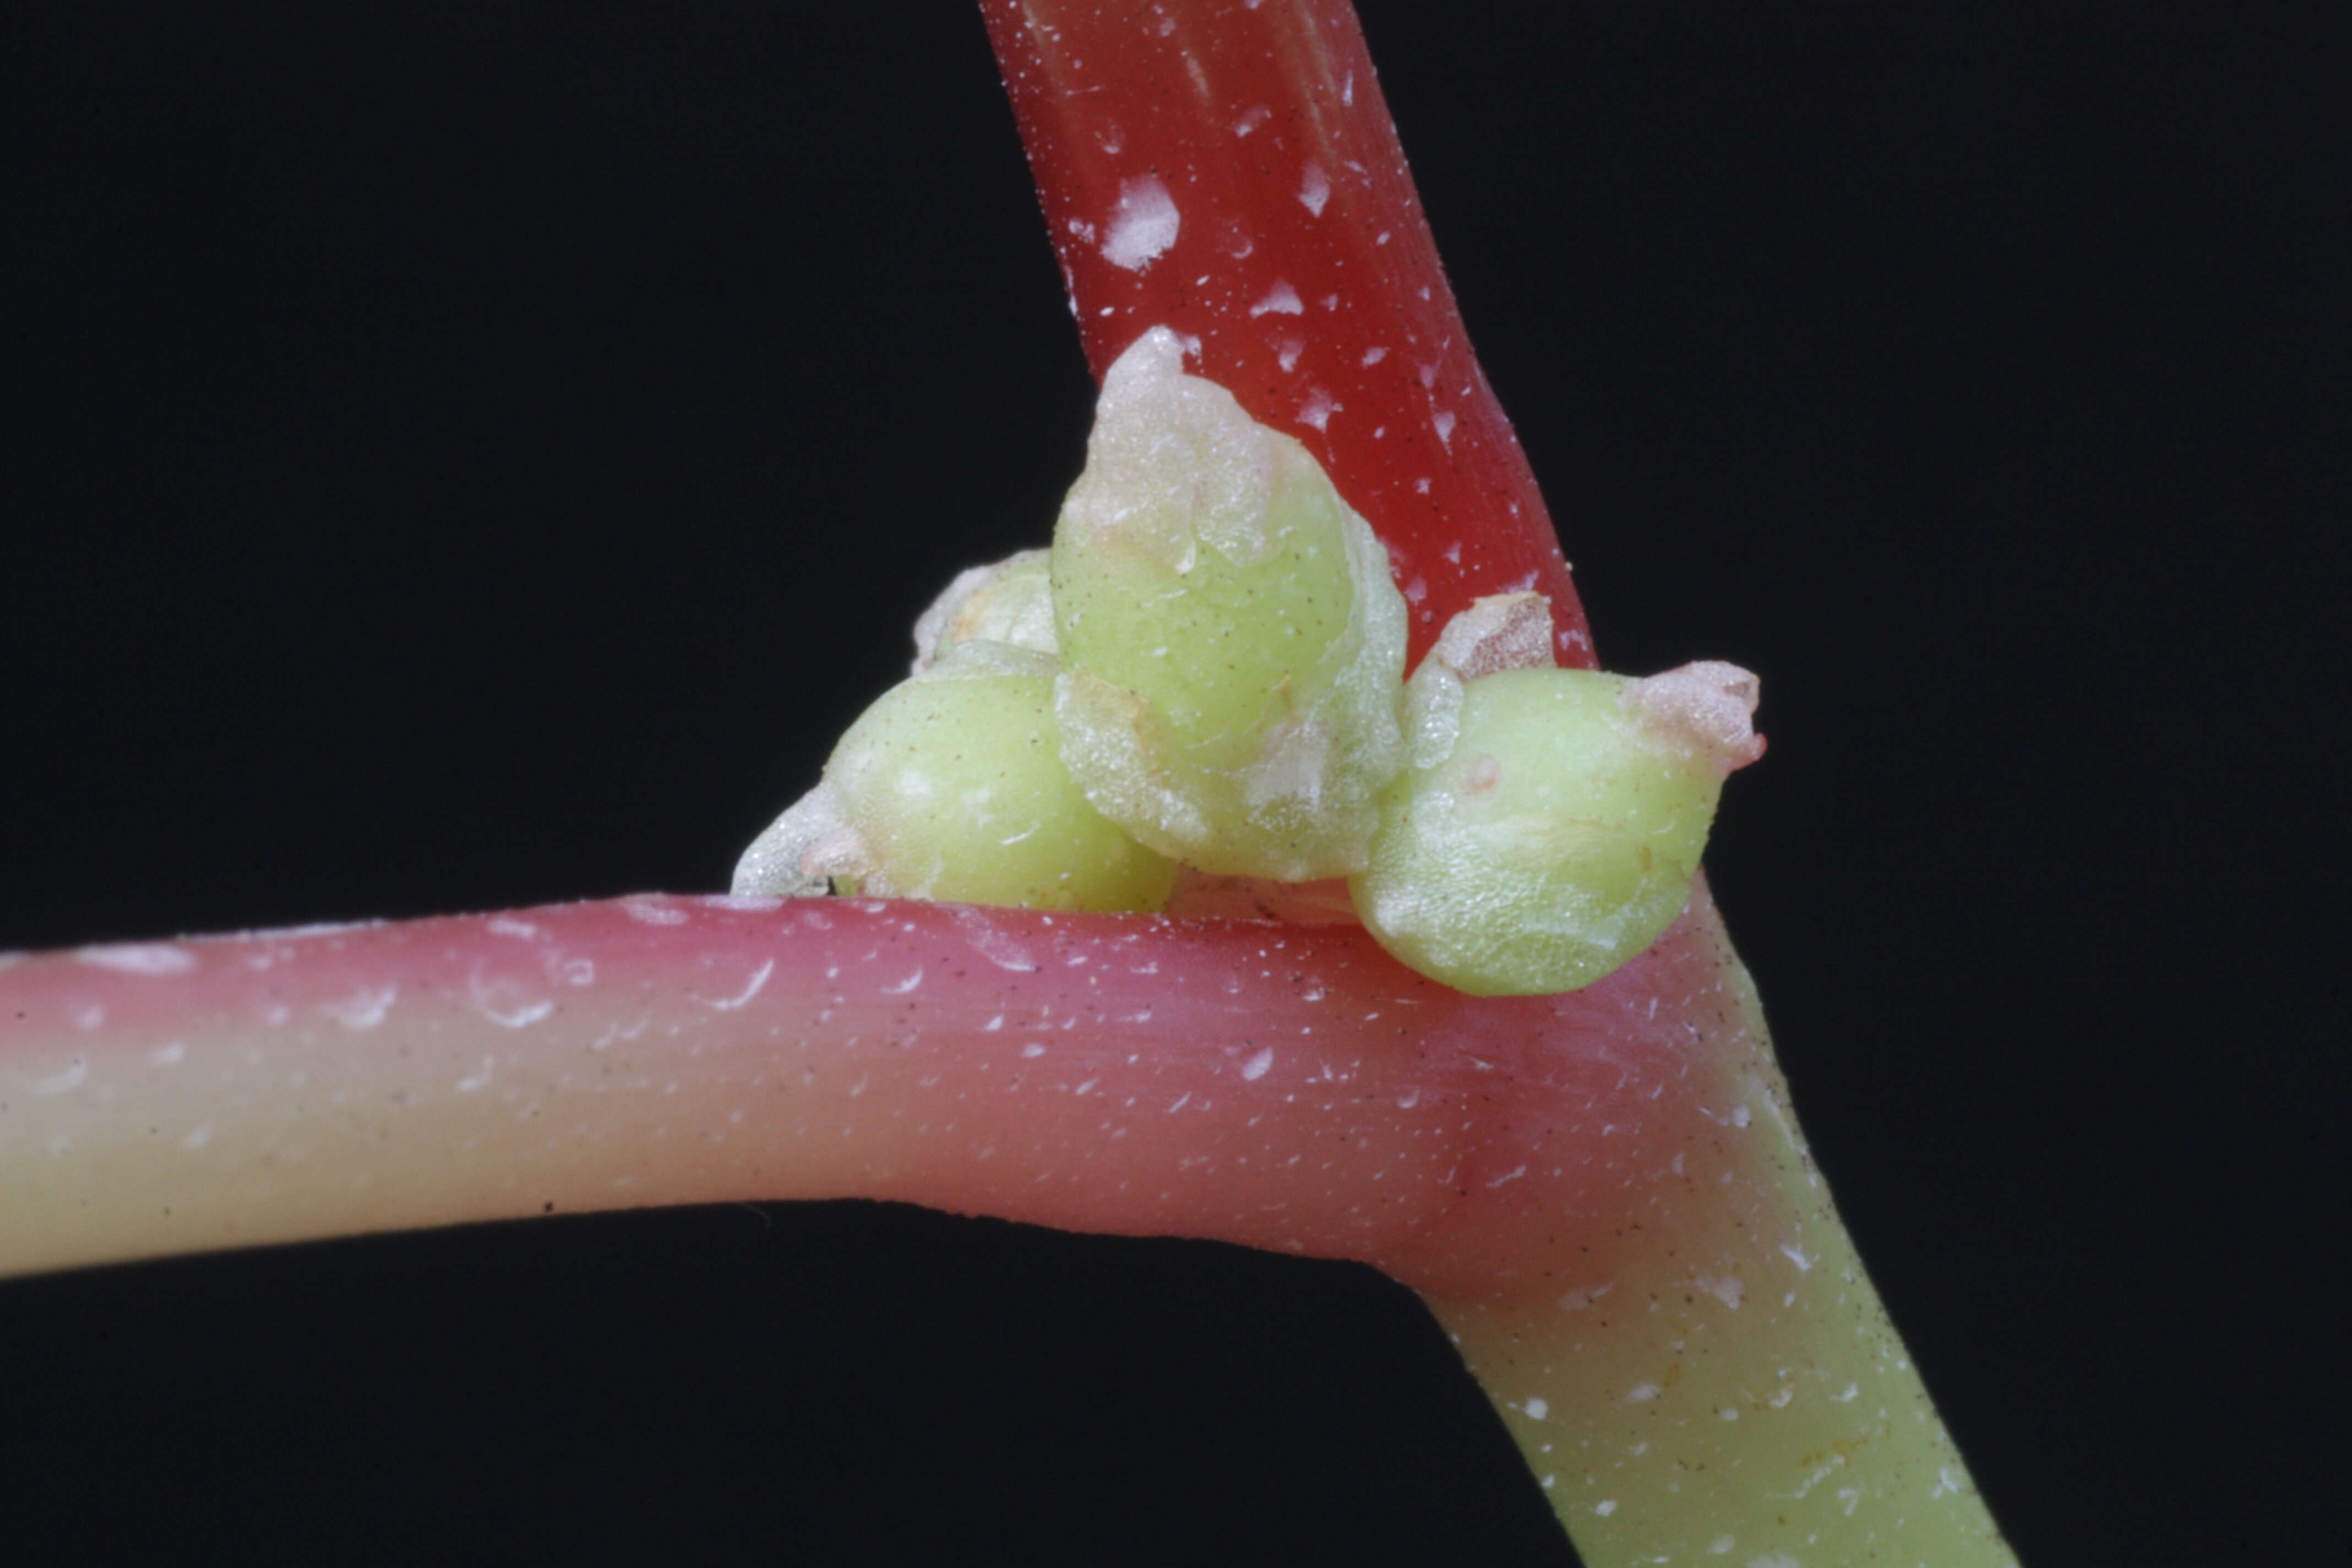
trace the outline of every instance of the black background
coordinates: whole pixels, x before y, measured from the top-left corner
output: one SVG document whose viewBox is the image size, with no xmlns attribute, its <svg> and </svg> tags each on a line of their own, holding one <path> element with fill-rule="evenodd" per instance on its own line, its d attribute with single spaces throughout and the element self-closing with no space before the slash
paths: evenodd
<svg viewBox="0 0 2352 1568">
<path fill-rule="evenodd" d="M 2332 966 L 2339 783 L 2323 761 L 2345 703 L 2321 637 L 2338 610 L 2346 256 L 2337 67 L 2284 24 L 2177 7 L 1590 5 L 1533 8 L 1366 1 L 1370 38 L 1475 340 L 1545 483 L 1612 668 L 1727 656 L 1764 672 L 1772 757 L 1734 787 L 1710 860 L 1823 1167 L 1990 1499 L 2032 1563 L 2341 1561 L 2341 1509 L 2312 1433 L 2330 1386 L 2316 1296 L 2340 1237 L 2341 983 Z M 8 28 L 5 428 L 0 948 L 710 887 L 903 660 L 905 626 L 954 568 L 1042 541 L 1081 452 L 1089 391 L 979 22 L 962 4 L 245 4 L 15 5 Z M 0 1529 L 46 1560 L 512 1561 L 1567 1562 L 1499 1429 L 1414 1301 L 1368 1271 L 839 1205 L 560 1221 L 91 1272 L 0 1287 Z"/>
</svg>

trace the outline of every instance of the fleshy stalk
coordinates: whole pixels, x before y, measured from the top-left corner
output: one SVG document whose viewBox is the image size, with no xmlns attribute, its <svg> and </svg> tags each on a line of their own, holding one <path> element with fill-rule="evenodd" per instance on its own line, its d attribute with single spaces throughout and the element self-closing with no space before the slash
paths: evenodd
<svg viewBox="0 0 2352 1568">
<path fill-rule="evenodd" d="M 1484 1139 L 1460 1188 L 1455 1273 L 1381 1260 L 1429 1300 L 1498 1406 L 1589 1563 L 1729 1562 L 1762 1568 L 1874 1561 L 1960 1565 L 2011 1562 L 1855 1257 L 1795 1126 L 1752 988 L 1700 885 L 1682 920 L 1636 964 L 1558 1003 L 1564 1016 L 1618 1001 L 1607 1025 L 1569 1041 L 1508 1001 L 1488 1002 L 1471 1061 L 1491 1071 Z M 1137 8 L 1062 0 L 982 0 L 1097 374 L 1140 329 L 1162 321 L 1196 336 L 1201 367 L 1261 420 L 1297 436 L 1383 539 L 1411 605 L 1416 658 L 1448 618 L 1483 595 L 1536 590 L 1552 601 L 1559 661 L 1590 666 L 1593 648 L 1527 462 L 1473 357 L 1348 0 L 1173 0 Z"/>
</svg>

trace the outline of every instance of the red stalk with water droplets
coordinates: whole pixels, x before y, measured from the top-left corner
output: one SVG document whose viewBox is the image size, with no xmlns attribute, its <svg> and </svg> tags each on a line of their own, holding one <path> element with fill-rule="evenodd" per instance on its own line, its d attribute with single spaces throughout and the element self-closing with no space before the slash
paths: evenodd
<svg viewBox="0 0 2352 1568">
<path fill-rule="evenodd" d="M 1254 416 L 1300 439 L 1390 548 L 1395 578 L 1412 606 L 1412 656 L 1423 651 L 1448 617 L 1481 595 L 1530 588 L 1551 598 L 1560 662 L 1592 668 L 1591 641 L 1534 474 L 1468 342 L 1352 9 L 1344 0 L 1296 4 L 1127 6 L 982 0 L 1090 364 L 1097 376 L 1145 328 L 1166 324 L 1197 345 L 1192 369 L 1228 388 Z"/>
</svg>

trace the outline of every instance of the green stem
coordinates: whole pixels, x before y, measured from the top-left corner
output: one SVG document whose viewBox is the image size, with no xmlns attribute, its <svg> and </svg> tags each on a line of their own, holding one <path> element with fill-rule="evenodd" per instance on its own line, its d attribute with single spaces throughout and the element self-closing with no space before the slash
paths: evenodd
<svg viewBox="0 0 2352 1568">
<path fill-rule="evenodd" d="M 1496 1407 L 1589 1564 L 1730 1562 L 1759 1568 L 1869 1562 L 1965 1568 L 2014 1563 L 1864 1270 L 1793 1118 L 1752 984 L 1733 959 L 1695 1105 L 1708 1125 L 1667 1158 L 1633 1172 L 1605 1246 L 1591 1231 L 1571 1248 L 1548 1248 L 1549 1285 L 1538 1298 L 1502 1303 L 1424 1293 Z"/>
</svg>

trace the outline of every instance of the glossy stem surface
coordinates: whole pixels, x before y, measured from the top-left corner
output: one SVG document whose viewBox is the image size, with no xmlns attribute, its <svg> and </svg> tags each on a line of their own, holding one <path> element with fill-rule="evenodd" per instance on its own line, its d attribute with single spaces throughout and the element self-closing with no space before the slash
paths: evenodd
<svg viewBox="0 0 2352 1568">
<path fill-rule="evenodd" d="M 1547 1289 L 1475 1297 L 1439 1289 L 1422 1292 L 1497 1408 L 1589 1565 L 1730 1561 L 1747 1565 L 1916 1563 L 1937 1568 L 1995 1568 L 2014 1563 L 1864 1270 L 1796 1125 L 1752 984 L 1717 930 L 1678 1011 L 1683 1049 L 1629 1032 L 1605 1110 L 1588 1103 L 1582 1114 L 1548 1044 L 1531 1048 L 1512 1088 L 1528 1116 L 1587 1142 L 1560 1150 L 1575 1166 L 1524 1167 L 1528 1216 L 1545 1216 L 1521 1268 L 1543 1275 Z"/>
<path fill-rule="evenodd" d="M 1396 580 L 1412 607 L 1412 654 L 1417 658 L 1449 617 L 1480 595 L 1531 588 L 1551 598 L 1561 663 L 1593 666 L 1591 639 L 1534 475 L 1470 348 L 1353 11 L 1345 0 L 1186 0 L 1146 6 L 1087 0 L 982 0 L 1089 360 L 1097 376 L 1149 326 L 1168 325 L 1195 344 L 1192 370 L 1227 387 L 1254 416 L 1300 439 L 1390 548 Z"/>
<path fill-rule="evenodd" d="M 1593 1564 L 1738 1546 L 1740 1560 L 1849 1561 L 2006 1562 L 1798 1142 L 1749 989 L 1702 889 L 1685 916 L 1633 964 L 1577 994 L 1474 999 L 1403 969 L 1353 927 L 1072 915 L 908 902 L 643 897 L 470 917 L 20 954 L 0 963 L 0 1272 L 556 1212 L 734 1199 L 880 1197 L 1083 1230 L 1200 1237 L 1373 1264 L 1421 1291 L 1454 1334 Z"/>
<path fill-rule="evenodd" d="M 1569 1182 L 1604 1214 L 1656 1134 L 1713 1124 L 1644 1093 L 1689 1079 L 1718 1005 L 1704 988 L 1720 942 L 1706 907 L 1612 981 L 1570 996 L 1478 1001 L 1412 973 L 1352 927 L 1078 915 L 907 901 L 642 897 L 496 914 L 97 947 L 0 959 L 0 1272 L 534 1214 L 733 1199 L 886 1197 L 1084 1230 L 1211 1237 L 1296 1253 L 1363 1259 L 1447 1298 L 1511 1309 L 1553 1294 L 1545 1236 L 1580 1245 L 1531 1194 Z M 1554 1107 L 1531 1108 L 1516 1085 L 1536 1067 Z"/>
<path fill-rule="evenodd" d="M 1965 1566 L 2011 1562 L 1846 1237 L 1791 1118 L 1755 996 L 1701 889 L 1681 922 L 1636 966 L 1559 1003 L 1573 1012 L 1612 995 L 1635 1005 L 1573 1042 L 1505 1003 L 1469 1004 L 1496 1031 L 1526 1031 L 1472 1058 L 1489 1069 L 1480 1141 L 1447 1179 L 1478 1268 L 1443 1278 L 1376 1258 L 1423 1292 L 1498 1407 L 1590 1563 L 1725 1561 L 1762 1568 L 1875 1561 Z M 1299 437 L 1383 538 L 1413 612 L 1413 653 L 1475 596 L 1533 586 L 1553 597 L 1560 661 L 1591 666 L 1592 647 L 1528 464 L 1470 350 L 1348 0 L 1163 0 L 1148 7 L 1079 0 L 982 0 L 1091 363 L 1097 374 L 1148 325 L 1167 324 L 1196 340 L 1199 366 L 1260 419 Z"/>
</svg>

